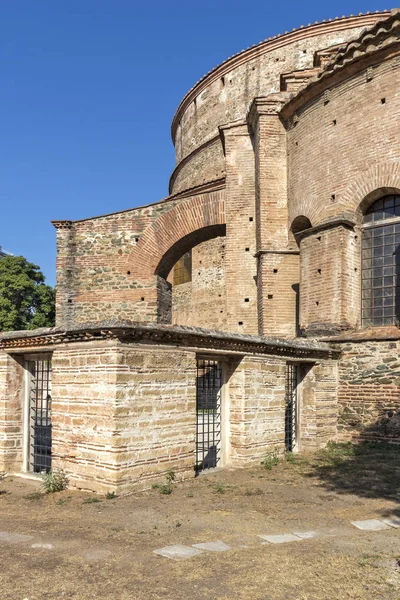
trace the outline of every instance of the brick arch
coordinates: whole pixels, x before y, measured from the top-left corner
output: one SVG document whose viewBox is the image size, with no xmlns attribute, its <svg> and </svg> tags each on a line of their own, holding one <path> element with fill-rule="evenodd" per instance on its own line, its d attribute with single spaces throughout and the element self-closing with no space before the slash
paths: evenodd
<svg viewBox="0 0 400 600">
<path fill-rule="evenodd" d="M 171 270 L 179 258 L 188 251 L 197 245 L 201 243 L 217 237 L 226 235 L 226 224 L 214 224 L 198 229 L 185 236 L 168 249 L 167 251 L 161 259 L 155 271 L 155 274 L 166 279 Z"/>
<path fill-rule="evenodd" d="M 340 200 L 341 209 L 353 211 L 360 217 L 371 204 L 381 196 L 396 193 L 400 193 L 400 160 L 395 161 L 375 164 L 359 174 L 347 187 L 344 191 Z"/>
<path fill-rule="evenodd" d="M 146 228 L 140 240 L 134 250 L 127 259 L 126 267 L 138 279 L 147 280 L 155 275 L 166 277 L 166 272 L 172 260 L 176 260 L 188 249 L 201 242 L 216 236 L 224 234 L 225 219 L 224 198 L 224 191 L 220 190 L 197 195 L 181 201 L 169 210 L 162 213 Z"/>
</svg>

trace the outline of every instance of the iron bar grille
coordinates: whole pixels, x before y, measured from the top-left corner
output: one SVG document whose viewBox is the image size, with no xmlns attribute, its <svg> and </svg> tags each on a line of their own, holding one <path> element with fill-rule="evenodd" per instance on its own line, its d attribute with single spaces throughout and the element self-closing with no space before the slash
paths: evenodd
<svg viewBox="0 0 400 600">
<path fill-rule="evenodd" d="M 286 368 L 286 389 L 285 412 L 285 450 L 291 452 L 295 449 L 297 436 L 297 417 L 298 405 L 297 396 L 298 374 L 298 366 L 291 363 L 287 363 Z"/>
<path fill-rule="evenodd" d="M 51 360 L 36 360 L 28 362 L 28 368 L 30 375 L 29 408 L 30 426 L 29 457 L 30 470 L 36 473 L 47 472 L 51 469 L 52 427 L 51 422 Z"/>
<path fill-rule="evenodd" d="M 373 325 L 385 325 L 398 324 L 400 319 L 400 195 L 395 196 L 387 196 L 374 203 L 367 212 L 364 218 L 364 226 L 362 248 L 362 322 L 364 326 Z"/>
<path fill-rule="evenodd" d="M 197 360 L 197 367 L 196 390 L 196 471 L 214 468 L 220 463 L 221 442 L 221 397 L 222 375 L 221 368 L 217 361 L 209 360 Z"/>
</svg>

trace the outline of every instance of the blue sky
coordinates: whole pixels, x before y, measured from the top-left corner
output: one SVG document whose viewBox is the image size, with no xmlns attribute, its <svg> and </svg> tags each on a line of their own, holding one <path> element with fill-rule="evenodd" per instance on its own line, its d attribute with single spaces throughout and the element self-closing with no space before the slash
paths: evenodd
<svg viewBox="0 0 400 600">
<path fill-rule="evenodd" d="M 309 1 L 272 3 L 265 0 L 204 0 L 197 2 L 185 0 L 2 0 L 0 8 L 0 192 L 2 211 L 0 226 L 0 245 L 15 254 L 21 254 L 41 267 L 50 284 L 55 284 L 55 232 L 50 219 L 78 219 L 154 202 L 168 195 L 168 177 L 174 166 L 174 153 L 170 135 L 171 120 L 182 97 L 202 75 L 229 56 L 268 37 L 314 21 L 392 7 L 378 2 Z"/>
</svg>

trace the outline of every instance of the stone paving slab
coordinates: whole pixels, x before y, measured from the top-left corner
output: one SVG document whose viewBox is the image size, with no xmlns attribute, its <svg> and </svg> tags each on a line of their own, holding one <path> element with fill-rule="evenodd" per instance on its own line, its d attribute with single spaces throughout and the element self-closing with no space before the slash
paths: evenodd
<svg viewBox="0 0 400 600">
<path fill-rule="evenodd" d="M 169 546 L 153 551 L 154 553 L 171 559 L 180 560 L 184 560 L 203 553 L 201 550 L 180 544 L 176 544 L 178 545 Z"/>
<path fill-rule="evenodd" d="M 398 517 L 388 517 L 386 518 L 381 518 L 382 522 L 394 528 L 400 528 L 400 518 Z"/>
<path fill-rule="evenodd" d="M 201 543 L 191 545 L 195 548 L 199 548 L 197 549 L 215 552 L 222 552 L 226 551 L 231 550 L 231 547 L 220 540 L 214 542 Z"/>
<path fill-rule="evenodd" d="M 299 537 L 295 535 L 288 533 L 290 534 L 268 535 L 259 535 L 259 537 L 267 541 L 267 542 L 275 544 L 286 543 L 297 541 L 302 541 L 302 538 Z"/>
<path fill-rule="evenodd" d="M 356 521 L 351 521 L 352 525 L 361 530 L 368 531 L 372 531 L 385 530 L 390 529 L 390 526 L 380 520 L 376 519 L 368 519 L 370 520 Z"/>
<path fill-rule="evenodd" d="M 3 541 L 9 543 L 19 543 L 26 542 L 32 539 L 33 537 L 34 536 L 18 534 L 6 532 L 0 532 L 0 541 Z"/>
<path fill-rule="evenodd" d="M 292 534 L 302 539 L 312 539 L 318 537 L 322 535 L 320 532 L 316 531 L 293 531 Z"/>
</svg>

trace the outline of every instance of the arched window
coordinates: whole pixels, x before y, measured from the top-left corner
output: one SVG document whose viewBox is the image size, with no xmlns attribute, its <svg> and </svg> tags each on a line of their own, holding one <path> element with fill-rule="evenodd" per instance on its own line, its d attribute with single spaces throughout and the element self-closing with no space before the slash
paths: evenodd
<svg viewBox="0 0 400 600">
<path fill-rule="evenodd" d="M 363 223 L 362 258 L 362 320 L 363 326 L 373 325 L 378 326 L 384 325 L 399 324 L 400 316 L 400 195 L 391 195 L 384 197 L 373 203 L 364 216 Z"/>
</svg>

